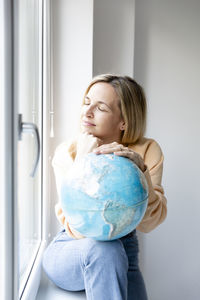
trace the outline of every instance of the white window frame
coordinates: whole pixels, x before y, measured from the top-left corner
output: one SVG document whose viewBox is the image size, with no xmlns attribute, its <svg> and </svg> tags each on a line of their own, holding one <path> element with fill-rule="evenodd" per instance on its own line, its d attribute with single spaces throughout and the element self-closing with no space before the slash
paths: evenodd
<svg viewBox="0 0 200 300">
<path fill-rule="evenodd" d="M 14 129 L 17 125 L 14 113 L 15 110 L 13 98 L 13 33 L 13 4 L 11 0 L 0 0 L 0 7 L 0 79 L 0 137 L 1 141 L 0 154 L 0 179 L 1 183 L 0 188 L 0 219 L 1 221 L 0 228 L 0 298 L 3 299 L 10 300 L 17 299 L 18 289 L 17 271 L 18 265 L 16 258 L 18 254 L 17 243 L 16 239 L 18 230 L 17 226 L 16 199 L 16 175 L 16 160 L 15 158 L 16 142 L 17 137 L 14 133 Z"/>
<path fill-rule="evenodd" d="M 42 164 L 42 173 L 41 177 L 42 183 L 42 239 L 41 244 L 28 279 L 23 293 L 20 300 L 26 300 L 35 299 L 40 283 L 42 265 L 41 267 L 43 253 L 47 245 L 50 236 L 49 232 L 50 222 L 47 212 L 50 205 L 49 184 L 49 157 L 48 152 L 50 127 L 49 122 L 50 107 L 52 91 L 52 62 L 52 57 L 51 53 L 52 49 L 51 40 L 51 0 L 43 0 L 43 7 L 41 11 L 40 19 L 42 22 L 40 25 L 40 34 L 42 34 L 42 45 L 39 46 L 43 48 L 42 53 L 43 58 L 41 62 L 42 64 L 42 80 L 43 108 L 42 107 L 43 115 L 43 128 L 42 137 L 43 139 L 42 144 L 43 144 L 41 156 Z"/>
<path fill-rule="evenodd" d="M 41 12 L 41 30 L 43 45 L 39 45 L 43 48 L 42 75 L 43 84 L 41 85 L 43 96 L 43 113 L 44 123 L 42 136 L 46 138 L 43 141 L 43 147 L 44 159 L 41 161 L 43 172 L 46 176 L 42 177 L 42 199 L 45 199 L 42 204 L 42 241 L 38 252 L 26 282 L 26 285 L 23 291 L 19 291 L 18 256 L 18 226 L 17 203 L 17 155 L 18 133 L 18 107 L 14 93 L 14 73 L 15 69 L 14 62 L 14 46 L 16 37 L 14 33 L 15 23 L 14 16 L 14 12 L 17 8 L 17 1 L 9 0 L 0 0 L 0 98 L 0 137 L 1 141 L 0 156 L 0 220 L 0 299 L 7 300 L 26 300 L 35 299 L 40 282 L 41 266 L 42 256 L 48 240 L 49 234 L 49 221 L 46 212 L 49 206 L 48 179 L 49 167 L 48 151 L 49 127 L 49 112 L 51 92 L 51 65 L 51 21 L 50 14 L 51 0 L 41 0 L 43 8 Z"/>
</svg>

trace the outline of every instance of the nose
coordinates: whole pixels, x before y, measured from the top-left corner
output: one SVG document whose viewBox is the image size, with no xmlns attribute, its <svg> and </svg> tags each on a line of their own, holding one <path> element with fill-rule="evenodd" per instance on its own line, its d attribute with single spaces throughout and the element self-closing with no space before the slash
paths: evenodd
<svg viewBox="0 0 200 300">
<path fill-rule="evenodd" d="M 85 112 L 85 116 L 88 117 L 93 117 L 94 115 L 94 109 L 93 105 L 88 105 L 86 108 Z"/>
</svg>

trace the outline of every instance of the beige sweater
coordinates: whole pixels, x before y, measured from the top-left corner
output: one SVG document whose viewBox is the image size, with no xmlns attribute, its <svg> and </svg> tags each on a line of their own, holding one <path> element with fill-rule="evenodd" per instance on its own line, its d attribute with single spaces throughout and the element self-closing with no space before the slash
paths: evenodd
<svg viewBox="0 0 200 300">
<path fill-rule="evenodd" d="M 142 138 L 137 144 L 128 146 L 141 155 L 147 168 L 144 173 L 149 187 L 149 191 L 148 206 L 145 214 L 140 224 L 138 225 L 137 230 L 144 232 L 149 232 L 155 228 L 165 220 L 167 213 L 167 202 L 165 197 L 163 188 L 161 184 L 163 168 L 163 155 L 159 145 L 156 141 L 152 139 Z M 55 174 L 57 189 L 59 197 L 60 185 L 63 179 L 69 171 L 71 165 L 72 165 L 76 155 L 76 143 L 63 143 L 58 146 L 55 152 L 52 162 Z M 80 235 L 71 228 L 69 228 L 69 225 L 66 220 L 60 205 L 60 202 L 58 202 L 55 207 L 56 215 L 60 223 L 64 226 L 70 236 L 77 238 L 83 237 Z"/>
</svg>

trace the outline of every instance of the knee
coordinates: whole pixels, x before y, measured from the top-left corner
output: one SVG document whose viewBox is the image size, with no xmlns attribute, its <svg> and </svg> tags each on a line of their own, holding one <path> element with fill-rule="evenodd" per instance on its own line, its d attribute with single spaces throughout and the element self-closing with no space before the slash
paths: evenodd
<svg viewBox="0 0 200 300">
<path fill-rule="evenodd" d="M 43 269 L 48 276 L 49 274 L 49 273 L 52 268 L 52 260 L 50 259 L 48 254 L 49 250 L 48 248 L 44 251 L 42 259 L 42 265 Z"/>
<path fill-rule="evenodd" d="M 56 265 L 56 261 L 52 252 L 54 252 L 52 248 L 52 247 L 51 243 L 46 249 L 44 253 L 43 252 L 42 263 L 42 267 L 44 271 L 51 280 L 55 279 L 54 278 L 55 271 Z"/>
<path fill-rule="evenodd" d="M 122 243 L 120 240 L 108 241 L 103 242 L 101 241 L 97 241 L 90 239 L 85 239 L 85 244 L 87 244 L 85 248 L 84 255 L 85 261 L 86 263 L 97 262 L 101 263 L 102 265 L 109 264 L 109 266 L 114 265 L 112 266 L 117 266 L 121 267 L 122 266 L 128 268 L 128 259 Z"/>
</svg>

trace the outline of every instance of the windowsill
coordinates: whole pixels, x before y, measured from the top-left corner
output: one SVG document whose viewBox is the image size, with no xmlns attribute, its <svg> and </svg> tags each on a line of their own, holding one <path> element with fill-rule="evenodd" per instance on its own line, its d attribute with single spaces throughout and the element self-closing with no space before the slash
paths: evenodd
<svg viewBox="0 0 200 300">
<path fill-rule="evenodd" d="M 20 296 L 22 291 L 23 290 L 26 283 L 27 278 L 29 277 L 29 272 L 30 274 L 33 264 L 34 266 L 34 261 L 37 256 L 37 253 L 41 245 L 40 246 L 40 241 L 34 240 L 21 240 L 19 244 L 20 246 L 19 255 L 20 253 L 20 259 L 19 257 L 20 265 Z"/>
<path fill-rule="evenodd" d="M 46 246 L 46 241 L 44 240 L 41 244 L 39 248 L 39 250 L 36 256 L 36 258 L 34 262 L 33 267 L 31 271 L 25 286 L 25 289 L 20 291 L 20 299 L 23 300 L 35 299 L 35 297 L 37 293 L 38 288 L 40 284 L 41 272 L 41 264 L 43 252 Z"/>
<path fill-rule="evenodd" d="M 48 279 L 46 275 L 42 272 L 41 277 L 40 286 L 35 300 L 86 300 L 85 292 L 69 292 L 61 289 L 56 286 Z"/>
</svg>

